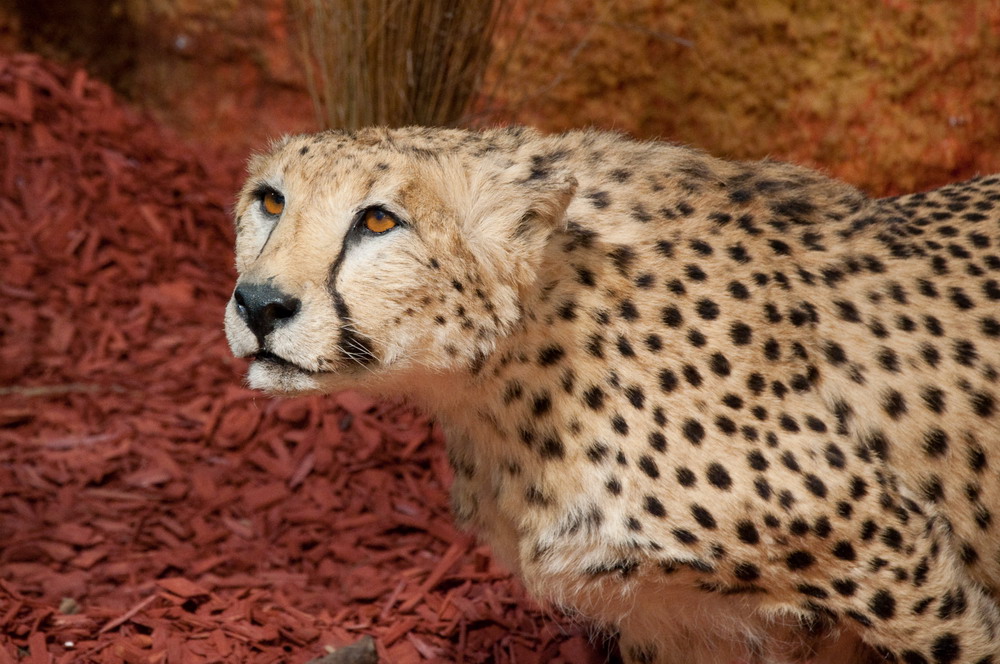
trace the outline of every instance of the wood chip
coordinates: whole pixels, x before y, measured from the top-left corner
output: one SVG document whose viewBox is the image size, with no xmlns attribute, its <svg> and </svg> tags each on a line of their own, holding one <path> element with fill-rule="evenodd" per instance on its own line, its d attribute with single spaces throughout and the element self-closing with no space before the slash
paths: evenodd
<svg viewBox="0 0 1000 664">
<path fill-rule="evenodd" d="M 30 54 L 0 55 L 0 296 L 9 306 L 0 307 L 0 533 L 8 534 L 0 555 L 0 664 L 62 662 L 333 662 L 363 635 L 386 662 L 534 663 L 583 656 L 588 647 L 578 628 L 535 606 L 512 578 L 453 526 L 446 497 L 450 477 L 439 429 L 406 408 L 347 392 L 325 398 L 272 399 L 242 388 L 245 364 L 230 357 L 220 316 L 233 287 L 231 206 L 246 155 L 216 156 L 188 144 L 116 100 L 110 89 L 81 71 L 70 72 Z"/>
</svg>

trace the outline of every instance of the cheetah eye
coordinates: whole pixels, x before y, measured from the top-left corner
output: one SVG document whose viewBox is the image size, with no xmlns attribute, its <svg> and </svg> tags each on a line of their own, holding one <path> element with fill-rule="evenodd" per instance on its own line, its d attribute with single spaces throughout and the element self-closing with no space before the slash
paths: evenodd
<svg viewBox="0 0 1000 664">
<path fill-rule="evenodd" d="M 370 208 L 364 211 L 361 222 L 366 230 L 375 234 L 382 234 L 392 229 L 398 225 L 398 221 L 394 216 L 382 209 L 378 208 Z"/>
<path fill-rule="evenodd" d="M 268 215 L 276 217 L 280 215 L 283 211 L 285 202 L 283 196 L 277 192 L 272 190 L 267 190 L 261 197 L 261 205 L 263 209 Z"/>
</svg>

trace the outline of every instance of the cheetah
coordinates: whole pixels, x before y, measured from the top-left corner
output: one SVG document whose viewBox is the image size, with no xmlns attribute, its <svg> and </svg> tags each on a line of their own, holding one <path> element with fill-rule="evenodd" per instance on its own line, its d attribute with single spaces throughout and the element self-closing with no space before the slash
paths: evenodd
<svg viewBox="0 0 1000 664">
<path fill-rule="evenodd" d="M 617 633 L 626 663 L 873 662 L 1000 664 L 1000 522 L 1000 319 L 1000 177 L 983 177 L 925 192 L 878 200 L 812 170 L 773 161 L 728 163 L 687 147 L 589 130 L 546 136 L 529 129 L 376 129 L 287 137 L 251 160 L 235 212 L 237 284 L 224 316 L 233 355 L 249 359 L 248 384 L 274 394 L 323 393 L 348 388 L 405 399 L 435 416 L 446 432 L 455 519 L 480 536 L 540 600 Z"/>
</svg>

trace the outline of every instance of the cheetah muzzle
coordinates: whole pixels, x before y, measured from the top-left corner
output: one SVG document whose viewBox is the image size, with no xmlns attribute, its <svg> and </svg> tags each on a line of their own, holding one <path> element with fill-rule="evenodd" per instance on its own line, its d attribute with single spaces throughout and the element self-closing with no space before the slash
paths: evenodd
<svg viewBox="0 0 1000 664">
<path fill-rule="evenodd" d="M 256 388 L 280 394 L 356 389 L 401 397 L 437 416 L 447 433 L 455 518 L 485 539 L 537 597 L 619 633 L 626 662 L 813 662 L 1000 663 L 1000 534 L 1000 406 L 1000 177 L 988 177 L 892 199 L 874 199 L 812 171 L 777 162 L 731 163 L 686 148 L 593 131 L 544 136 L 523 128 L 485 131 L 411 128 L 289 137 L 252 161 L 236 210 L 238 283 L 226 312 L 226 333 L 234 355 L 253 359 L 247 380 Z"/>
</svg>

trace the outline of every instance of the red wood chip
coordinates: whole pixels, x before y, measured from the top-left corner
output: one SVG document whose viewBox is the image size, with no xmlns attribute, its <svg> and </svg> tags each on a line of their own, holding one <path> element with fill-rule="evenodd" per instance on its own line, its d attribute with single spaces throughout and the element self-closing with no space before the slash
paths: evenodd
<svg viewBox="0 0 1000 664">
<path fill-rule="evenodd" d="M 173 594 L 183 598 L 189 598 L 208 595 L 208 591 L 199 585 L 187 579 L 180 577 L 175 577 L 171 578 L 161 579 L 155 583 L 161 588 Z"/>
<path fill-rule="evenodd" d="M 450 478 L 440 433 L 423 415 L 349 391 L 330 397 L 275 400 L 242 388 L 245 364 L 230 357 L 222 329 L 222 313 L 234 283 L 230 210 L 245 155 L 219 156 L 183 143 L 155 123 L 120 104 L 108 88 L 81 71 L 71 72 L 29 54 L 0 57 L 0 663 L 307 662 L 369 634 L 383 662 L 538 663 L 604 661 L 574 626 L 526 599 L 521 586 L 451 524 L 447 494 Z"/>
</svg>

